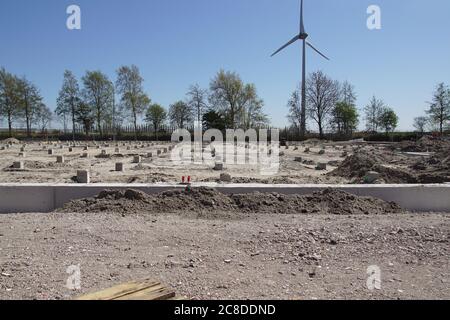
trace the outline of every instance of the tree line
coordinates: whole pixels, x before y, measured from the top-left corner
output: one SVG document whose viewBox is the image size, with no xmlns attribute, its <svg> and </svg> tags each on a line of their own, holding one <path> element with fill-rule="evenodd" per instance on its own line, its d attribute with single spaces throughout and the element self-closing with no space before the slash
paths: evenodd
<svg viewBox="0 0 450 320">
<path fill-rule="evenodd" d="M 354 132 L 358 127 L 360 120 L 360 115 L 356 104 L 357 96 L 354 86 L 346 81 L 342 83 L 332 79 L 321 71 L 310 73 L 306 82 L 306 98 L 307 104 L 306 109 L 308 117 L 317 127 L 320 137 L 324 137 L 325 131 L 330 131 L 338 135 L 351 137 Z M 432 131 L 439 131 L 442 136 L 445 129 L 450 129 L 450 89 L 442 82 L 437 87 L 426 111 L 427 116 L 417 117 L 414 122 L 415 129 L 423 134 L 427 127 Z M 397 128 L 399 119 L 393 108 L 389 106 L 382 100 L 373 95 L 369 103 L 362 109 L 367 132 L 374 133 L 380 132 L 391 133 Z M 288 118 L 292 128 L 300 132 L 301 118 L 301 99 L 299 90 L 295 90 L 292 94 L 288 102 L 289 113 Z"/>
<path fill-rule="evenodd" d="M 125 123 L 131 123 L 134 128 L 134 137 L 138 139 L 138 128 L 142 122 L 151 126 L 156 134 L 162 127 L 168 124 L 178 128 L 190 128 L 195 121 L 202 123 L 204 129 L 213 129 L 240 128 L 246 130 L 250 128 L 267 127 L 269 123 L 268 116 L 263 112 L 264 102 L 259 96 L 255 84 L 245 83 L 237 73 L 221 70 L 211 79 L 208 88 L 203 88 L 196 84 L 190 86 L 183 99 L 175 102 L 166 108 L 157 103 L 153 103 L 149 95 L 144 89 L 144 80 L 137 65 L 118 67 L 114 83 L 102 71 L 88 71 L 78 80 L 69 69 L 64 72 L 62 85 L 57 98 L 54 114 L 44 103 L 38 88 L 25 77 L 19 77 L 8 72 L 4 68 L 0 68 L 0 117 L 7 121 L 10 136 L 12 136 L 13 125 L 20 122 L 26 125 L 27 136 L 31 137 L 33 127 L 45 131 L 55 117 L 62 122 L 65 133 L 71 127 L 74 140 L 77 128 L 81 128 L 88 137 L 94 131 L 103 136 L 103 128 L 119 128 Z M 351 137 L 360 123 L 360 115 L 356 106 L 357 95 L 354 86 L 347 81 L 341 82 L 332 79 L 321 71 L 310 73 L 306 82 L 307 115 L 312 123 L 316 126 L 321 138 L 330 131 L 339 135 Z M 420 133 L 428 129 L 442 133 L 449 127 L 450 115 L 450 88 L 442 83 L 437 86 L 425 115 L 415 119 L 414 126 Z M 395 131 L 399 120 L 394 110 L 381 100 L 374 96 L 363 109 L 366 131 L 373 133 L 382 131 L 389 133 Z M 301 98 L 298 89 L 291 96 L 288 102 L 288 118 L 293 128 L 300 132 L 301 120 Z"/>
<path fill-rule="evenodd" d="M 174 102 L 167 109 L 160 104 L 153 103 L 148 93 L 144 89 L 144 80 L 137 66 L 121 66 L 117 69 L 115 83 L 100 71 L 88 71 L 78 80 L 69 69 L 64 72 L 62 85 L 56 101 L 55 117 L 62 123 L 66 133 L 71 127 L 73 139 L 75 139 L 76 128 L 81 128 L 88 137 L 94 130 L 103 137 L 103 128 L 118 128 L 126 122 L 133 124 L 135 138 L 138 139 L 138 128 L 141 121 L 151 125 L 156 132 L 168 123 L 178 128 L 191 127 L 196 120 L 208 128 L 241 128 L 246 129 L 257 126 L 268 125 L 268 118 L 263 111 L 264 102 L 258 95 L 255 85 L 243 81 L 237 73 L 220 70 L 210 82 L 209 88 L 205 89 L 196 84 L 190 86 L 184 99 Z M 49 108 L 43 104 L 43 100 L 36 86 L 24 78 L 19 78 L 2 68 L 0 75 L 0 115 L 7 119 L 10 135 L 12 135 L 13 124 L 24 120 L 27 125 L 27 136 L 31 136 L 32 126 L 39 124 L 41 130 L 45 130 L 54 117 Z"/>
<path fill-rule="evenodd" d="M 75 136 L 75 128 L 77 124 L 82 125 L 87 136 L 95 125 L 101 136 L 103 126 L 118 127 L 128 120 L 134 127 L 135 139 L 138 139 L 138 125 L 142 121 L 152 126 L 156 135 L 159 129 L 168 123 L 178 128 L 186 128 L 191 127 L 194 121 L 203 122 L 206 127 L 212 126 L 210 119 L 214 119 L 221 123 L 212 123 L 224 127 L 247 128 L 268 123 L 267 117 L 262 110 L 264 103 L 258 96 L 254 84 L 246 84 L 236 73 L 220 70 L 212 80 L 208 89 L 203 89 L 197 84 L 191 85 L 186 94 L 185 99 L 174 102 L 167 109 L 160 104 L 153 103 L 143 87 L 143 79 L 138 68 L 133 65 L 120 67 L 116 72 L 117 78 L 115 82 L 110 81 L 106 75 L 99 71 L 88 71 L 81 79 L 82 88 L 79 87 L 77 80 L 70 71 L 65 71 L 63 84 L 58 97 L 56 112 L 66 126 L 68 119 L 72 120 L 73 135 Z M 115 100 L 116 94 L 119 98 L 116 104 Z"/>
<path fill-rule="evenodd" d="M 8 72 L 4 68 L 0 68 L 0 116 L 7 120 L 9 135 L 12 136 L 13 124 L 16 122 L 22 122 L 26 124 L 26 128 L 27 136 L 31 136 L 32 126 L 38 126 L 41 130 L 45 130 L 49 125 L 52 118 L 52 111 L 43 103 L 43 99 L 37 87 L 25 77 L 19 77 Z"/>
</svg>

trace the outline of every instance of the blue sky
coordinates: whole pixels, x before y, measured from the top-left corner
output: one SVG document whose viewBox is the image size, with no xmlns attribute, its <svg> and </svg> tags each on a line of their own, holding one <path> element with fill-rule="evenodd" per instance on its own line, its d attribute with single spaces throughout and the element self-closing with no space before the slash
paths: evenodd
<svg viewBox="0 0 450 320">
<path fill-rule="evenodd" d="M 26 76 L 40 88 L 47 104 L 53 109 L 65 69 L 71 70 L 80 78 L 86 70 L 101 70 L 115 80 L 115 70 L 121 65 L 137 64 L 145 79 L 145 88 L 152 100 L 166 106 L 175 101 L 183 98 L 190 84 L 197 83 L 207 88 L 211 78 L 221 68 L 239 73 L 245 82 L 254 82 L 265 103 L 265 109 L 274 125 L 281 126 L 286 124 L 287 100 L 300 81 L 300 44 L 294 45 L 275 57 L 270 59 L 271 53 L 298 33 L 299 15 L 299 0 L 70 0 L 0 0 L 0 64 L 13 73 Z M 311 51 L 308 52 L 308 72 L 320 69 L 337 80 L 347 80 L 355 85 L 358 95 L 358 107 L 362 108 L 374 94 L 396 110 L 400 117 L 399 130 L 411 129 L 413 118 L 422 114 L 438 81 L 450 84 L 450 1 L 446 0 L 305 0 L 305 24 L 312 43 L 331 58 L 329 63 Z M 66 8 L 71 4 L 80 5 L 82 14 L 82 30 L 70 31 L 66 28 Z M 371 31 L 366 28 L 367 7 L 372 4 L 380 5 L 382 12 L 382 30 Z"/>
</svg>

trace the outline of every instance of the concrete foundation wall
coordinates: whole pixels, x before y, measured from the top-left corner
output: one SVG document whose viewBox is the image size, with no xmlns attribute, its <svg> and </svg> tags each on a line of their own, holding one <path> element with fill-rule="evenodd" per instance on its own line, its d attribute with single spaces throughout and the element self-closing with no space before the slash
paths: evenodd
<svg viewBox="0 0 450 320">
<path fill-rule="evenodd" d="M 404 208 L 412 211 L 423 212 L 433 211 L 438 212 L 450 212 L 450 185 L 446 184 L 442 185 L 291 185 L 231 184 L 226 185 L 211 183 L 193 184 L 193 187 L 204 186 L 217 188 L 219 192 L 228 193 L 273 192 L 285 194 L 307 194 L 324 189 L 329 187 L 346 191 L 355 195 L 376 197 L 388 201 L 394 201 Z M 183 189 L 184 186 L 168 184 L 151 185 L 147 184 L 66 184 L 0 184 L 0 213 L 45 212 L 50 212 L 72 200 L 95 196 L 101 191 L 107 189 L 127 189 L 131 188 L 140 190 L 149 194 L 153 194 L 177 188 Z"/>
</svg>

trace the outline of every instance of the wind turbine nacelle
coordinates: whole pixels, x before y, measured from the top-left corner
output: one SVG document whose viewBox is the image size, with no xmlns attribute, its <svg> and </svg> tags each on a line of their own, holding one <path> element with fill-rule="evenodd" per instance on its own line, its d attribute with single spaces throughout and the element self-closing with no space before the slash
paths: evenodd
<svg viewBox="0 0 450 320">
<path fill-rule="evenodd" d="M 305 40 L 308 36 L 308 34 L 306 33 L 301 33 L 299 36 L 299 37 L 301 40 Z"/>
</svg>

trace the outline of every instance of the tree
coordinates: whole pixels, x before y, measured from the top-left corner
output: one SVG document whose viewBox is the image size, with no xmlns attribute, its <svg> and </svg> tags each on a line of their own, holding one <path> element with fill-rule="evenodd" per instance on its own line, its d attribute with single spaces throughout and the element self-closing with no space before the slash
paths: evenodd
<svg viewBox="0 0 450 320">
<path fill-rule="evenodd" d="M 178 101 L 176 102 L 170 106 L 169 111 L 169 118 L 171 122 L 171 123 L 179 128 L 185 128 L 186 124 L 187 124 L 193 121 L 194 115 L 193 111 L 190 106 L 186 103 L 182 101 Z"/>
<path fill-rule="evenodd" d="M 374 96 L 373 96 L 370 102 L 364 109 L 365 114 L 366 126 L 367 130 L 371 132 L 378 132 L 378 128 L 380 127 L 380 118 L 385 108 L 385 105 L 383 101 L 378 99 Z"/>
<path fill-rule="evenodd" d="M 113 85 L 106 75 L 99 71 L 87 71 L 86 75 L 82 79 L 84 86 L 82 93 L 86 103 L 92 108 L 100 136 L 103 136 L 102 124 L 111 122 L 112 108 L 114 100 L 114 87 Z"/>
<path fill-rule="evenodd" d="M 191 109 L 196 111 L 197 121 L 200 122 L 202 121 L 203 112 L 205 111 L 207 107 L 207 103 L 206 101 L 208 92 L 206 91 L 208 90 L 201 89 L 199 85 L 195 84 L 190 87 L 188 93 L 187 92 L 188 100 L 188 105 L 189 105 Z"/>
<path fill-rule="evenodd" d="M 80 124 L 83 128 L 86 135 L 87 136 L 89 136 L 89 134 L 93 127 L 93 125 L 95 121 L 95 117 L 92 111 L 92 110 L 88 104 L 81 100 L 79 100 L 78 103 L 75 114 L 76 122 Z"/>
<path fill-rule="evenodd" d="M 347 81 L 346 81 L 342 84 L 341 91 L 341 96 L 340 100 L 343 102 L 348 105 L 356 105 L 357 96 L 355 92 L 355 88 L 354 85 L 353 85 Z"/>
<path fill-rule="evenodd" d="M 444 83 L 440 83 L 437 87 L 435 92 L 433 95 L 433 99 L 426 113 L 430 116 L 431 123 L 439 127 L 439 132 L 442 137 L 445 127 L 450 123 L 450 90 Z"/>
<path fill-rule="evenodd" d="M 263 113 L 263 108 L 264 104 L 263 100 L 259 98 L 257 94 L 256 87 L 252 84 L 247 84 L 244 88 L 243 100 L 246 101 L 242 104 L 241 113 L 239 118 L 241 126 L 246 130 L 251 128 L 263 126 L 268 124 L 269 122 L 267 115 Z"/>
<path fill-rule="evenodd" d="M 289 121 L 295 129 L 296 128 L 301 134 L 302 119 L 301 100 L 299 92 L 299 90 L 295 90 L 291 95 L 287 105 L 289 109 L 288 118 Z"/>
<path fill-rule="evenodd" d="M 158 104 L 152 104 L 148 109 L 146 113 L 145 121 L 152 124 L 155 133 L 156 139 L 157 137 L 157 133 L 161 126 L 163 125 L 167 118 L 167 113 L 163 107 Z"/>
<path fill-rule="evenodd" d="M 26 125 L 27 137 L 31 137 L 31 133 L 33 118 L 42 102 L 43 99 L 38 90 L 37 87 L 25 78 L 17 79 L 17 84 L 19 107 L 19 111 L 21 118 L 24 118 Z"/>
<path fill-rule="evenodd" d="M 241 108 L 240 100 L 242 100 L 243 83 L 240 77 L 236 73 L 228 72 L 221 70 L 211 82 L 210 85 L 210 95 L 209 99 L 210 103 L 215 110 L 229 113 L 230 122 L 229 125 L 234 128 L 237 128 L 237 116 Z"/>
<path fill-rule="evenodd" d="M 324 129 L 328 117 L 329 117 L 339 98 L 340 91 L 339 90 L 339 83 L 331 79 L 321 71 L 318 71 L 313 73 L 308 77 L 306 85 L 307 110 L 311 118 L 317 123 L 319 130 L 320 138 L 323 139 L 324 135 Z"/>
<path fill-rule="evenodd" d="M 429 120 L 427 117 L 421 116 L 420 117 L 416 117 L 414 120 L 414 124 L 413 125 L 417 132 L 421 134 L 423 134 L 427 125 Z"/>
<path fill-rule="evenodd" d="M 64 73 L 63 84 L 58 96 L 57 101 L 57 107 L 55 113 L 60 116 L 66 121 L 66 117 L 69 116 L 71 117 L 72 125 L 72 137 L 75 141 L 75 135 L 76 113 L 76 106 L 79 105 L 80 98 L 80 94 L 78 82 L 76 78 L 71 71 L 67 70 Z"/>
<path fill-rule="evenodd" d="M 3 68 L 0 68 L 0 115 L 6 118 L 8 125 L 9 132 L 9 136 L 12 137 L 12 127 L 13 123 L 16 119 L 20 117 L 20 102 L 19 85 L 18 87 L 19 80 L 16 76 L 12 75 Z"/>
<path fill-rule="evenodd" d="M 150 104 L 150 98 L 144 93 L 143 86 L 143 79 L 140 74 L 138 67 L 133 64 L 131 67 L 125 66 L 120 67 L 117 72 L 118 77 L 116 83 L 116 87 L 120 95 L 121 93 L 121 102 L 124 107 L 131 115 L 135 133 L 135 138 L 137 141 L 137 121 L 139 116 L 141 116 Z"/>
<path fill-rule="evenodd" d="M 332 123 L 336 129 L 337 133 L 340 134 L 351 135 L 357 127 L 359 122 L 358 118 L 359 118 L 358 112 L 355 105 L 344 102 L 338 102 L 335 107 L 332 113 L 333 118 L 332 119 Z"/>
<path fill-rule="evenodd" d="M 388 107 L 384 107 L 381 113 L 381 115 L 379 119 L 379 123 L 380 127 L 384 129 L 386 133 L 393 132 L 396 128 L 398 124 L 398 117 L 393 109 L 392 109 Z"/>
<path fill-rule="evenodd" d="M 39 127 L 41 131 L 41 132 L 45 132 L 53 118 L 53 114 L 51 110 L 44 104 L 40 103 L 37 107 L 35 115 L 35 120 Z"/>
<path fill-rule="evenodd" d="M 216 129 L 222 131 L 224 131 L 227 127 L 227 123 L 230 123 L 229 122 L 224 115 L 217 112 L 213 110 L 211 110 L 207 112 L 203 115 L 202 123 L 203 121 L 203 127 L 205 130 Z"/>
</svg>

